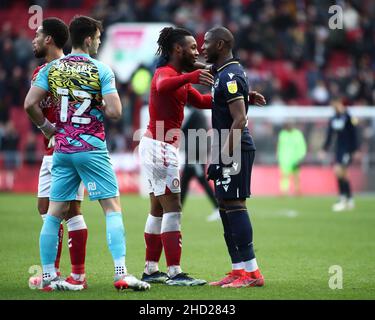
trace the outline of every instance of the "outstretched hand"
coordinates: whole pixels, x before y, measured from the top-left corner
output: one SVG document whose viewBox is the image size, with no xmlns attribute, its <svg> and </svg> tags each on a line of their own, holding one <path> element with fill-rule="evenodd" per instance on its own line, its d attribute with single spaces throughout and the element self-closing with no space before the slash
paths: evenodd
<svg viewBox="0 0 375 320">
<path fill-rule="evenodd" d="M 256 91 L 251 91 L 249 95 L 250 101 L 249 99 L 250 104 L 256 105 L 261 107 L 265 105 L 266 105 L 266 101 L 264 96 Z"/>
<path fill-rule="evenodd" d="M 201 71 L 199 77 L 199 84 L 208 86 L 212 86 L 214 83 L 214 79 L 210 71 L 206 70 L 199 70 Z"/>
</svg>

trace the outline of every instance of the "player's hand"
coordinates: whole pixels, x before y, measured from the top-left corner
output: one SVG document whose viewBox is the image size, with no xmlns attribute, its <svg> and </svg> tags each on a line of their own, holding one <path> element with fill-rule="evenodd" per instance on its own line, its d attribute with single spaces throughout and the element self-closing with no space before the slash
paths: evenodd
<svg viewBox="0 0 375 320">
<path fill-rule="evenodd" d="M 206 64 L 198 61 L 194 63 L 194 70 L 201 69 L 207 70 L 211 72 L 212 74 L 212 64 Z"/>
<path fill-rule="evenodd" d="M 55 135 L 54 135 L 49 139 L 48 146 L 46 147 L 50 148 L 54 148 L 55 144 Z"/>
<path fill-rule="evenodd" d="M 56 130 L 56 129 L 55 125 L 50 122 L 46 117 L 42 125 L 38 126 L 38 129 L 40 129 L 44 135 L 48 140 L 55 134 Z"/>
<path fill-rule="evenodd" d="M 209 70 L 202 70 L 204 69 L 200 70 L 199 81 L 198 85 L 199 84 L 207 86 L 212 86 L 214 83 L 214 79 L 212 75 Z"/>
<path fill-rule="evenodd" d="M 249 94 L 249 100 L 250 104 L 255 105 L 262 107 L 262 106 L 266 105 L 266 101 L 264 96 L 256 91 L 251 91 Z"/>
<path fill-rule="evenodd" d="M 221 166 L 220 166 L 216 164 L 210 164 L 207 170 L 207 178 L 208 182 L 210 180 L 216 181 L 215 180 L 222 178 L 222 170 Z"/>
<path fill-rule="evenodd" d="M 213 71 L 213 67 L 212 69 L 213 65 L 212 64 L 208 64 L 206 65 L 205 65 L 204 69 L 208 71 L 212 74 L 215 73 Z"/>
</svg>

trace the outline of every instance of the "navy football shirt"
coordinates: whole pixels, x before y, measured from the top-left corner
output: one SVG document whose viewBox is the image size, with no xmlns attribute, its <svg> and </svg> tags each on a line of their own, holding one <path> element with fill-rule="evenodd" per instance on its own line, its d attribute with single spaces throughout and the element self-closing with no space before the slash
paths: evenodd
<svg viewBox="0 0 375 320">
<path fill-rule="evenodd" d="M 339 153 L 343 153 L 347 152 L 352 153 L 356 151 L 359 147 L 357 132 L 355 121 L 350 115 L 347 111 L 341 114 L 337 113 L 330 119 L 327 132 L 326 139 L 324 144 L 323 149 L 327 151 L 332 141 L 336 137 L 335 146 L 335 152 Z"/>
<path fill-rule="evenodd" d="M 238 99 L 243 99 L 245 104 L 246 112 L 247 114 L 249 103 L 249 85 L 246 73 L 240 63 L 235 59 L 231 59 L 215 70 L 214 83 L 212 90 L 213 103 L 212 112 L 212 128 L 218 130 L 219 134 L 223 129 L 229 131 L 233 122 L 229 107 L 230 103 Z M 254 142 L 250 134 L 247 125 L 242 132 L 241 141 L 241 146 L 242 150 L 256 150 Z M 225 142 L 224 137 L 220 133 L 218 138 L 214 137 L 213 145 L 222 147 Z"/>
</svg>

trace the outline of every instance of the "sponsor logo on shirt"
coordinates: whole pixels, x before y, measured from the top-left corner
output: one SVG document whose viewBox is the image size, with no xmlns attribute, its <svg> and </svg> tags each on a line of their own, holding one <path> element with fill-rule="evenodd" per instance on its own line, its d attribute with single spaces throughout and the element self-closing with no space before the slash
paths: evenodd
<svg viewBox="0 0 375 320">
<path fill-rule="evenodd" d="M 88 182 L 87 188 L 88 186 L 88 191 L 95 191 L 96 189 L 96 183 L 94 182 Z"/>
</svg>

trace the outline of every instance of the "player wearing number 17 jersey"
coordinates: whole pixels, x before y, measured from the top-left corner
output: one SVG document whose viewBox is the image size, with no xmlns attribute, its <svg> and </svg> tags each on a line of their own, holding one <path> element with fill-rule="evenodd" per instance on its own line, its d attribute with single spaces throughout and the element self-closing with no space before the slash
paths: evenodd
<svg viewBox="0 0 375 320">
<path fill-rule="evenodd" d="M 80 284 L 86 286 L 84 265 L 85 261 L 87 234 L 87 228 L 83 216 L 80 212 L 80 205 L 84 195 L 84 189 L 82 183 L 79 188 L 75 199 L 70 202 L 69 210 L 65 218 L 68 230 L 69 242 L 69 250 L 72 268 L 70 276 L 66 279 L 67 283 Z M 31 83 L 34 83 L 40 70 L 48 63 L 56 59 L 64 56 L 62 49 L 69 37 L 69 33 L 68 28 L 64 22 L 57 18 L 46 18 L 36 31 L 35 37 L 32 42 L 34 54 L 36 58 L 44 58 L 47 63 L 37 67 L 34 71 Z M 52 156 L 54 149 L 50 144 L 53 139 L 48 139 L 44 136 L 44 146 L 45 152 L 39 174 L 38 189 L 38 210 L 43 220 L 45 219 L 49 204 L 51 181 Z M 40 104 L 43 113 L 48 120 L 53 123 L 55 122 L 55 109 L 49 94 Z M 63 224 L 61 224 L 59 232 L 58 247 L 57 255 L 55 261 L 55 267 L 58 274 L 60 272 L 59 267 L 60 258 L 62 250 L 62 242 L 64 231 Z M 30 288 L 34 289 L 40 287 L 42 280 L 42 275 L 30 277 L 29 282 Z"/>
<path fill-rule="evenodd" d="M 56 143 L 53 157 L 51 193 L 48 214 L 40 233 L 40 250 L 43 272 L 43 290 L 66 288 L 52 266 L 56 253 L 56 246 L 58 227 L 69 202 L 74 198 L 81 180 L 88 191 L 90 200 L 99 200 L 105 215 L 108 246 L 114 260 L 115 270 L 114 286 L 118 289 L 131 288 L 135 290 L 147 290 L 151 286 L 128 274 L 125 264 L 126 247 L 117 180 L 110 161 L 106 145 L 103 122 L 104 116 L 115 119 L 121 117 L 121 103 L 115 85 L 114 74 L 108 66 L 89 56 L 96 53 L 100 42 L 102 27 L 100 22 L 89 17 L 77 16 L 71 22 L 69 28 L 73 49 L 71 54 L 50 63 L 40 71 L 25 100 L 25 108 L 33 122 L 40 128 L 47 137 L 54 134 Z M 43 115 L 38 103 L 49 92 L 56 107 L 56 126 L 52 125 Z M 82 290 L 78 285 L 70 290 Z"/>
</svg>

